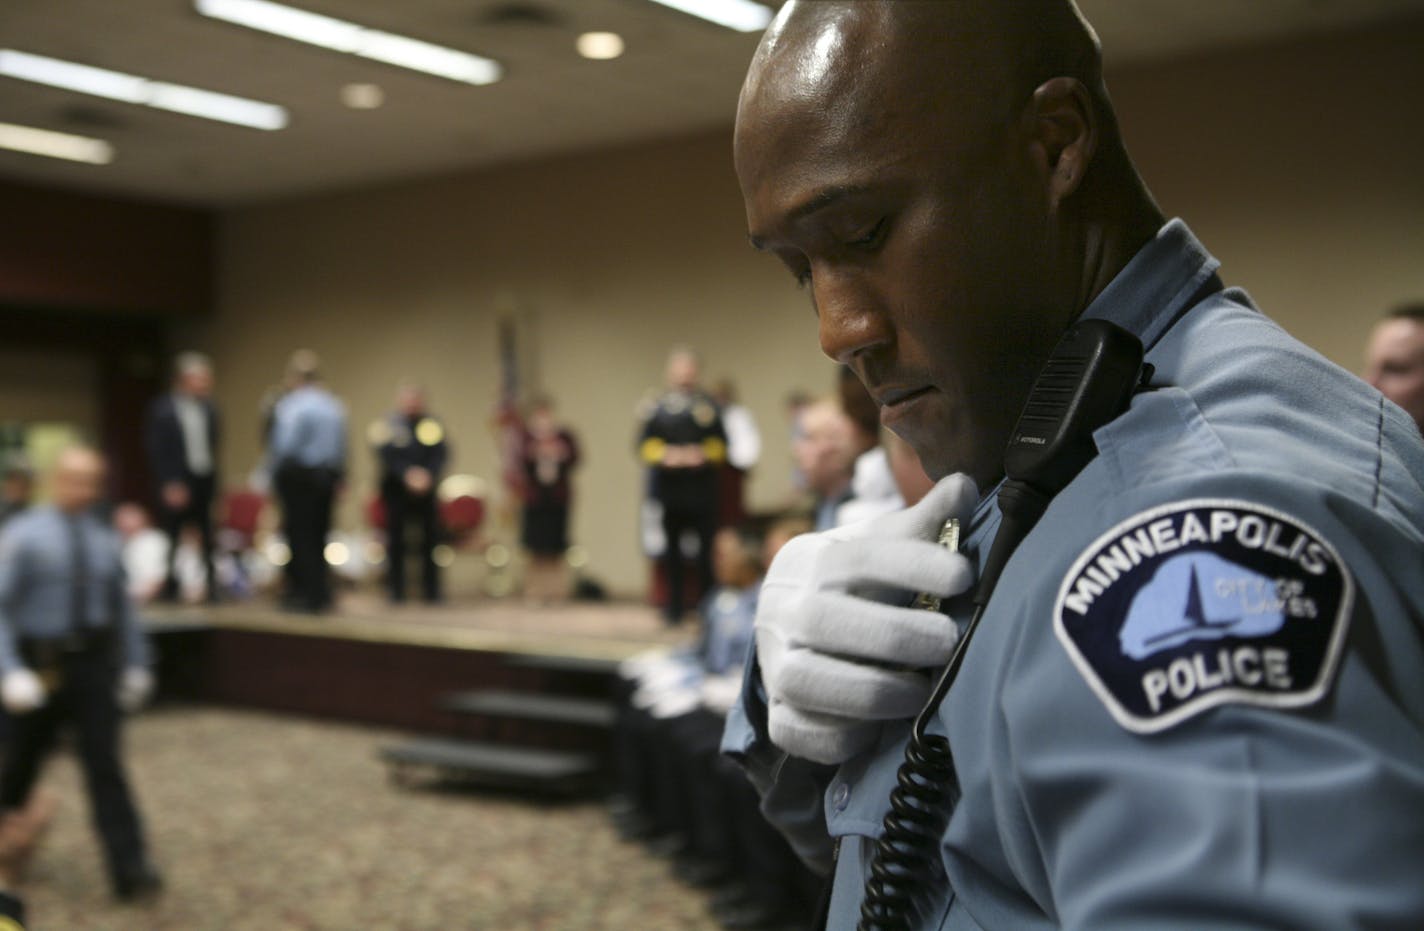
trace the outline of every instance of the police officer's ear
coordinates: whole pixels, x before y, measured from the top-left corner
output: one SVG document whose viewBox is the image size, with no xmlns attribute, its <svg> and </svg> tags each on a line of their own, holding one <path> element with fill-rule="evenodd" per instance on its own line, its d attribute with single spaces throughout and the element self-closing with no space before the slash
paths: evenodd
<svg viewBox="0 0 1424 931">
<path fill-rule="evenodd" d="M 1030 156 L 1043 183 L 1050 211 L 1056 214 L 1065 200 L 1079 187 L 1097 150 L 1099 131 L 1097 114 L 1089 91 L 1079 79 L 1068 77 L 1055 77 L 1043 83 L 1033 92 L 1024 114 L 1024 127 L 1030 138 Z"/>
</svg>

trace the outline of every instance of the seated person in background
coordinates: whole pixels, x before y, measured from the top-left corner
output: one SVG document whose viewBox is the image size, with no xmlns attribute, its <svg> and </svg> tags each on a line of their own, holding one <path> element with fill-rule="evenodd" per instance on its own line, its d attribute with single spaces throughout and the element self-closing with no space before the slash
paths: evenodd
<svg viewBox="0 0 1424 931">
<path fill-rule="evenodd" d="M 130 595 L 138 604 L 152 601 L 162 590 L 168 575 L 169 559 L 169 541 L 166 535 L 152 526 L 148 513 L 140 504 L 125 501 L 114 510 L 112 521 L 121 541 L 122 557 Z"/>
<path fill-rule="evenodd" d="M 835 526 L 843 526 L 902 509 L 906 503 L 897 488 L 887 456 L 887 451 L 881 442 L 883 431 L 880 425 L 879 408 L 865 387 L 849 368 L 841 367 L 838 385 L 839 403 L 852 426 L 852 447 L 855 454 L 849 498 L 838 508 L 834 520 Z"/>
<path fill-rule="evenodd" d="M 713 562 L 716 585 L 702 601 L 703 630 L 698 644 L 678 649 L 648 651 L 626 660 L 619 671 L 627 699 L 615 737 L 620 786 L 629 807 L 619 825 L 628 836 L 656 836 L 669 834 L 679 827 L 675 813 L 677 805 L 666 797 L 659 798 L 650 752 L 651 737 L 659 722 L 677 718 L 699 709 L 703 678 L 741 670 L 750 643 L 761 566 L 738 530 L 725 528 L 714 535 Z"/>
<path fill-rule="evenodd" d="M 1366 356 L 1365 380 L 1409 414 L 1419 428 L 1424 432 L 1424 302 L 1397 307 L 1378 323 L 1372 333 Z"/>
<path fill-rule="evenodd" d="M 792 444 L 792 454 L 798 472 L 804 480 L 805 489 L 813 496 L 814 529 L 818 531 L 835 528 L 839 508 L 852 497 L 852 482 L 857 452 L 854 443 L 854 426 L 836 400 L 822 399 L 804 405 L 797 414 L 796 434 Z"/>
<path fill-rule="evenodd" d="M 626 806 L 618 825 L 626 835 L 652 839 L 654 851 L 676 856 L 675 874 L 693 885 L 720 887 L 713 912 L 729 927 L 760 927 L 794 914 L 802 903 L 792 901 L 801 880 L 801 867 L 787 845 L 759 814 L 756 793 L 738 767 L 717 755 L 726 712 L 735 698 L 750 643 L 761 576 L 766 559 L 790 537 L 810 529 L 808 521 L 800 520 L 775 524 L 764 542 L 753 533 L 725 528 L 714 537 L 714 571 L 718 585 L 702 603 L 703 634 L 697 649 L 645 654 L 625 664 L 625 678 L 633 693 L 620 721 L 616 745 Z"/>
</svg>

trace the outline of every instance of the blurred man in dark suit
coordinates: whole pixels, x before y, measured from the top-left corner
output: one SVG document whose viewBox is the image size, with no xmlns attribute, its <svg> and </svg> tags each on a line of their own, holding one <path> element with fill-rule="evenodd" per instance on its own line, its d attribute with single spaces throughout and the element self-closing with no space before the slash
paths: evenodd
<svg viewBox="0 0 1424 931">
<path fill-rule="evenodd" d="M 175 600 L 179 589 L 173 569 L 173 554 L 177 552 L 180 534 L 185 526 L 194 525 L 199 532 L 207 578 L 207 596 L 210 601 L 218 596 L 212 556 L 213 543 L 212 512 L 217 483 L 217 461 L 219 437 L 219 417 L 211 398 L 214 380 L 211 362 L 206 356 L 188 351 L 175 359 L 172 391 L 153 400 L 147 415 L 146 442 L 150 466 L 158 486 L 157 522 L 170 540 L 168 577 L 160 594 L 162 600 Z"/>
</svg>

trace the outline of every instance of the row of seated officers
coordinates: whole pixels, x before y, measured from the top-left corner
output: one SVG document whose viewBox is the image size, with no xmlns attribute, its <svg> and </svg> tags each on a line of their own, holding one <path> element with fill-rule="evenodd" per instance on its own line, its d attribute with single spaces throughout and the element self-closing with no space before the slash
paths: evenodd
<svg viewBox="0 0 1424 931">
<path fill-rule="evenodd" d="M 786 842 L 760 814 L 756 792 L 739 767 L 718 753 L 726 716 L 738 695 L 745 658 L 750 648 L 762 575 L 777 551 L 789 538 L 812 529 L 809 520 L 785 517 L 761 531 L 753 525 L 718 530 L 713 538 L 711 561 L 715 583 L 700 603 L 701 635 L 694 646 L 653 650 L 632 657 L 620 666 L 620 700 L 614 747 L 618 792 L 613 804 L 615 824 L 623 836 L 646 841 L 653 852 L 673 857 L 675 874 L 690 884 L 710 890 L 713 915 L 727 928 L 760 928 L 783 924 L 813 908 L 821 880 L 802 865 Z"/>
<path fill-rule="evenodd" d="M 910 447 L 888 434 L 878 437 L 856 416 L 854 391 L 810 402 L 796 416 L 793 455 L 811 498 L 811 510 L 750 520 L 715 532 L 709 558 L 715 583 L 699 602 L 700 634 L 694 646 L 638 653 L 620 666 L 619 711 L 613 744 L 618 791 L 612 803 L 615 825 L 624 836 L 645 841 L 654 853 L 674 857 L 674 873 L 689 884 L 709 889 L 711 911 L 722 926 L 731 929 L 800 927 L 804 917 L 814 913 L 825 880 L 809 869 L 761 813 L 758 795 L 742 768 L 718 752 L 728 714 L 733 713 L 754 634 L 754 624 L 764 573 L 782 547 L 799 534 L 851 524 L 918 502 L 931 485 Z"/>
</svg>

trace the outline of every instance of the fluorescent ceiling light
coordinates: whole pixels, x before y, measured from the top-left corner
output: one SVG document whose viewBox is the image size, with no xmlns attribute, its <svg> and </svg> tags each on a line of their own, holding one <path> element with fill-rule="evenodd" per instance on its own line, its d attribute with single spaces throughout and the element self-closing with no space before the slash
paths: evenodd
<svg viewBox="0 0 1424 931">
<path fill-rule="evenodd" d="M 344 105 L 352 109 L 367 110 L 379 108 L 384 103 L 385 97 L 383 89 L 378 85 L 371 83 L 351 83 L 342 87 L 340 91 L 340 98 Z"/>
<path fill-rule="evenodd" d="M 752 0 L 653 0 L 651 1 L 741 32 L 755 32 L 766 28 L 774 16 L 770 8 Z"/>
<path fill-rule="evenodd" d="M 475 85 L 495 83 L 502 75 L 502 66 L 492 59 L 414 39 L 365 27 L 354 23 L 264 0 L 194 0 L 194 7 L 202 15 L 328 49 Z"/>
<path fill-rule="evenodd" d="M 625 42 L 617 32 L 585 32 L 577 38 L 576 49 L 582 57 L 593 60 L 610 60 L 615 59 L 622 55 L 625 49 Z"/>
<path fill-rule="evenodd" d="M 114 153 L 113 147 L 108 141 L 7 123 L 0 123 L 0 148 L 31 154 L 101 165 L 111 163 Z"/>
<path fill-rule="evenodd" d="M 153 80 L 128 74 L 9 49 L 0 49 L 0 74 L 59 88 L 121 101 L 264 130 L 276 130 L 285 127 L 288 121 L 287 111 L 281 106 L 196 88 Z"/>
</svg>

